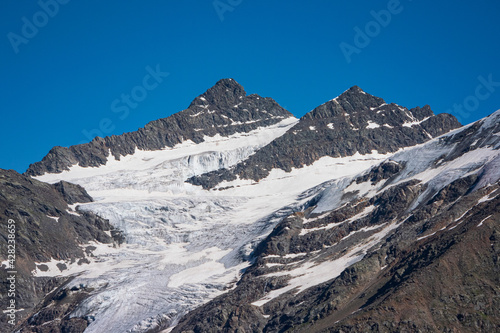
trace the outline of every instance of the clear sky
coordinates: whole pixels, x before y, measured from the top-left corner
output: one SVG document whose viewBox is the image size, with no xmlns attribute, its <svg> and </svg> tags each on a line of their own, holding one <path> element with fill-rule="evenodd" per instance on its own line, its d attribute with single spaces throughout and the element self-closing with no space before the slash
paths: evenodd
<svg viewBox="0 0 500 333">
<path fill-rule="evenodd" d="M 500 108 L 500 68 L 499 64 L 500 34 L 500 1 L 359 0 L 341 1 L 322 0 L 302 1 L 236 0 L 172 1 L 148 0 L 108 1 L 46 0 L 36 1 L 2 0 L 0 4 L 0 52 L 1 144 L 0 167 L 24 172 L 30 163 L 40 160 L 54 145 L 67 146 L 87 141 L 96 134 L 111 135 L 136 130 L 148 122 L 185 109 L 193 99 L 222 78 L 234 78 L 249 92 L 272 98 L 298 117 L 355 85 L 372 94 L 410 108 L 429 104 L 436 113 L 451 112 L 464 124 L 477 120 Z"/>
</svg>

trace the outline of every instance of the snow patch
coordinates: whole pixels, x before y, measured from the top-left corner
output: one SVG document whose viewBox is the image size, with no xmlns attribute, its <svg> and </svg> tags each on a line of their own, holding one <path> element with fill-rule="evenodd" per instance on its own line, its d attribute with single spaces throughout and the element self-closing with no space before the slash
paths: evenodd
<svg viewBox="0 0 500 333">
<path fill-rule="evenodd" d="M 195 114 L 189 116 L 191 117 L 196 117 L 204 113 L 205 112 L 201 111 Z"/>
<path fill-rule="evenodd" d="M 380 125 L 370 120 L 369 119 L 368 124 L 366 127 L 368 129 L 372 129 L 379 128 L 380 126 Z"/>
<path fill-rule="evenodd" d="M 484 222 L 492 216 L 493 215 L 489 215 L 489 216 L 483 219 L 477 226 L 478 227 L 482 226 L 483 222 Z"/>
<path fill-rule="evenodd" d="M 417 241 L 430 237 L 436 234 L 436 232 L 433 232 L 433 233 L 420 237 L 417 238 Z"/>
<path fill-rule="evenodd" d="M 75 211 L 73 211 L 68 209 L 65 211 L 69 214 L 76 216 L 81 216 L 81 214 L 80 214 Z"/>
<path fill-rule="evenodd" d="M 55 220 L 55 222 L 59 222 L 58 221 L 60 217 L 58 217 L 46 215 L 48 218 Z"/>
<path fill-rule="evenodd" d="M 404 127 L 412 127 L 420 124 L 430 118 L 431 117 L 427 117 L 421 120 L 415 120 L 410 122 L 406 122 L 401 125 Z M 410 117 L 413 118 L 414 120 L 414 117 Z"/>
</svg>

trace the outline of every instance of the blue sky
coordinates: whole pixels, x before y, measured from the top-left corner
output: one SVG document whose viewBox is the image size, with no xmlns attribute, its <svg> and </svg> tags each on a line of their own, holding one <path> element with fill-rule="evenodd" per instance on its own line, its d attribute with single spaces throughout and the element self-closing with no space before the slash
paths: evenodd
<svg viewBox="0 0 500 333">
<path fill-rule="evenodd" d="M 0 167 L 24 172 L 30 163 L 40 160 L 54 146 L 68 146 L 86 141 L 95 134 L 112 135 L 135 130 L 152 120 L 168 116 L 187 107 L 193 98 L 202 93 L 221 78 L 234 78 L 249 92 L 272 98 L 298 117 L 356 84 L 372 94 L 407 107 L 430 105 L 436 113 L 451 111 L 465 124 L 483 117 L 500 108 L 500 67 L 498 61 L 500 34 L 500 1 L 445 1 L 409 0 L 371 1 L 367 0 L 335 1 L 262 1 L 258 0 L 108 1 L 47 0 L 35 1 L 3 0 L 0 4 L 0 82 L 2 117 Z M 132 94 L 137 99 L 127 102 L 121 97 Z M 156 81 L 149 73 L 157 71 Z"/>
</svg>

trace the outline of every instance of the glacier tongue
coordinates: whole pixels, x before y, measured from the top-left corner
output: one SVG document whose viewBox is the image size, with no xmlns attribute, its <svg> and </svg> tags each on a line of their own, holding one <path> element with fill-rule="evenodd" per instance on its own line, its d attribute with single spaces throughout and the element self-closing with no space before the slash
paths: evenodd
<svg viewBox="0 0 500 333">
<path fill-rule="evenodd" d="M 187 141 L 173 148 L 159 151 L 138 151 L 133 155 L 122 157 L 120 161 L 109 159 L 107 165 L 96 168 L 84 168 L 76 166 L 60 174 L 47 174 L 35 178 L 49 182 L 64 180 L 82 185 L 96 201 L 79 205 L 80 209 L 92 211 L 107 219 L 125 233 L 126 243 L 116 249 L 102 245 L 94 252 L 95 261 L 70 283 L 77 286 L 82 284 L 94 288 L 93 294 L 80 305 L 72 315 L 94 319 L 85 332 L 142 332 L 160 325 L 173 325 L 186 312 L 206 302 L 234 286 L 244 268 L 248 266 L 248 258 L 256 242 L 265 237 L 280 220 L 292 212 L 297 211 L 310 199 L 329 184 L 329 180 L 357 174 L 389 156 L 375 153 L 341 158 L 324 157 L 312 165 L 286 173 L 281 170 L 272 170 L 270 175 L 258 183 L 246 180 L 237 180 L 223 184 L 228 189 L 207 191 L 184 182 L 189 177 L 236 164 L 292 127 L 297 120 L 290 117 L 279 124 L 227 137 L 212 137 L 199 144 Z"/>
</svg>

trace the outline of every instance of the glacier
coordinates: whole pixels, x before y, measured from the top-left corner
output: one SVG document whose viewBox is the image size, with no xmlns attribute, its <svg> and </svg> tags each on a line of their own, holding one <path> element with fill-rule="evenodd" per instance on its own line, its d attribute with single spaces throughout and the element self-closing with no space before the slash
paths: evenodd
<svg viewBox="0 0 500 333">
<path fill-rule="evenodd" d="M 110 157 L 105 166 L 84 168 L 77 165 L 59 174 L 46 174 L 34 178 L 51 183 L 63 180 L 82 185 L 93 198 L 95 202 L 78 204 L 78 209 L 91 211 L 109 220 L 117 228 L 124 232 L 127 241 L 119 247 L 93 243 L 94 252 L 89 258 L 90 264 L 78 266 L 67 262 L 68 270 L 60 272 L 56 270 L 34 273 L 46 276 L 74 275 L 69 287 L 87 286 L 95 291 L 72 313 L 72 317 L 85 317 L 91 320 L 86 332 L 142 332 L 161 326 L 173 327 L 183 314 L 234 287 L 245 268 L 251 263 L 251 251 L 274 227 L 279 221 L 293 212 L 298 211 L 335 179 L 356 174 L 371 167 L 389 156 L 376 153 L 339 158 L 323 157 L 312 165 L 286 172 L 273 169 L 268 177 L 258 182 L 244 179 L 220 183 L 221 190 L 206 190 L 184 182 L 190 177 L 222 168 L 228 168 L 245 159 L 257 150 L 283 134 L 297 122 L 297 118 L 289 118 L 275 125 L 226 137 L 206 137 L 199 145 L 188 140 L 174 147 L 156 151 L 136 150 L 135 154 L 121 157 L 119 161 Z"/>
<path fill-rule="evenodd" d="M 226 137 L 217 135 L 197 144 L 188 140 L 174 147 L 156 151 L 136 150 L 135 154 L 121 157 L 119 161 L 110 157 L 105 166 L 84 168 L 76 165 L 59 174 L 47 174 L 34 178 L 51 183 L 63 180 L 82 185 L 96 201 L 78 205 L 80 210 L 88 210 L 110 220 L 113 225 L 124 232 L 127 241 L 119 247 L 93 243 L 93 255 L 89 257 L 90 264 L 76 267 L 67 262 L 68 270 L 61 272 L 54 268 L 46 272 L 35 271 L 36 276 L 74 275 L 69 287 L 85 285 L 95 290 L 71 315 L 75 317 L 85 317 L 93 320 L 85 332 L 119 331 L 124 332 L 143 332 L 160 326 L 172 328 L 184 314 L 234 287 L 242 273 L 251 263 L 253 249 L 285 217 L 306 207 L 311 200 L 316 200 L 315 215 L 337 208 L 344 203 L 343 194 L 354 191 L 358 197 L 369 197 L 405 181 L 416 179 L 428 185 L 428 191 L 416 201 L 415 205 L 453 181 L 472 173 L 482 173 L 478 186 L 498 181 L 500 174 L 499 135 L 491 129 L 499 123 L 500 115 L 498 111 L 480 122 L 478 138 L 481 131 L 491 131 L 485 144 L 444 162 L 444 157 L 453 155 L 457 145 L 448 145 L 444 141 L 464 132 L 471 124 L 417 146 L 402 149 L 396 153 L 380 154 L 376 151 L 366 155 L 356 154 L 342 158 L 322 157 L 311 165 L 287 172 L 274 168 L 265 179 L 258 181 L 239 179 L 221 182 L 216 189 L 206 190 L 185 182 L 190 177 L 222 168 L 230 168 L 293 127 L 297 119 L 289 118 L 276 125 Z M 394 223 L 383 228 L 371 243 L 342 258 L 311 270 L 306 262 L 290 274 L 294 277 L 286 288 L 279 289 L 255 303 L 257 307 L 296 287 L 303 289 L 333 277 L 320 274 L 323 269 L 338 273 L 364 256 L 368 248 L 401 223 Z M 362 174 L 382 161 L 405 164 L 404 170 L 384 188 L 377 184 L 352 182 L 355 176 Z M 49 267 L 56 267 L 52 261 Z"/>
</svg>

